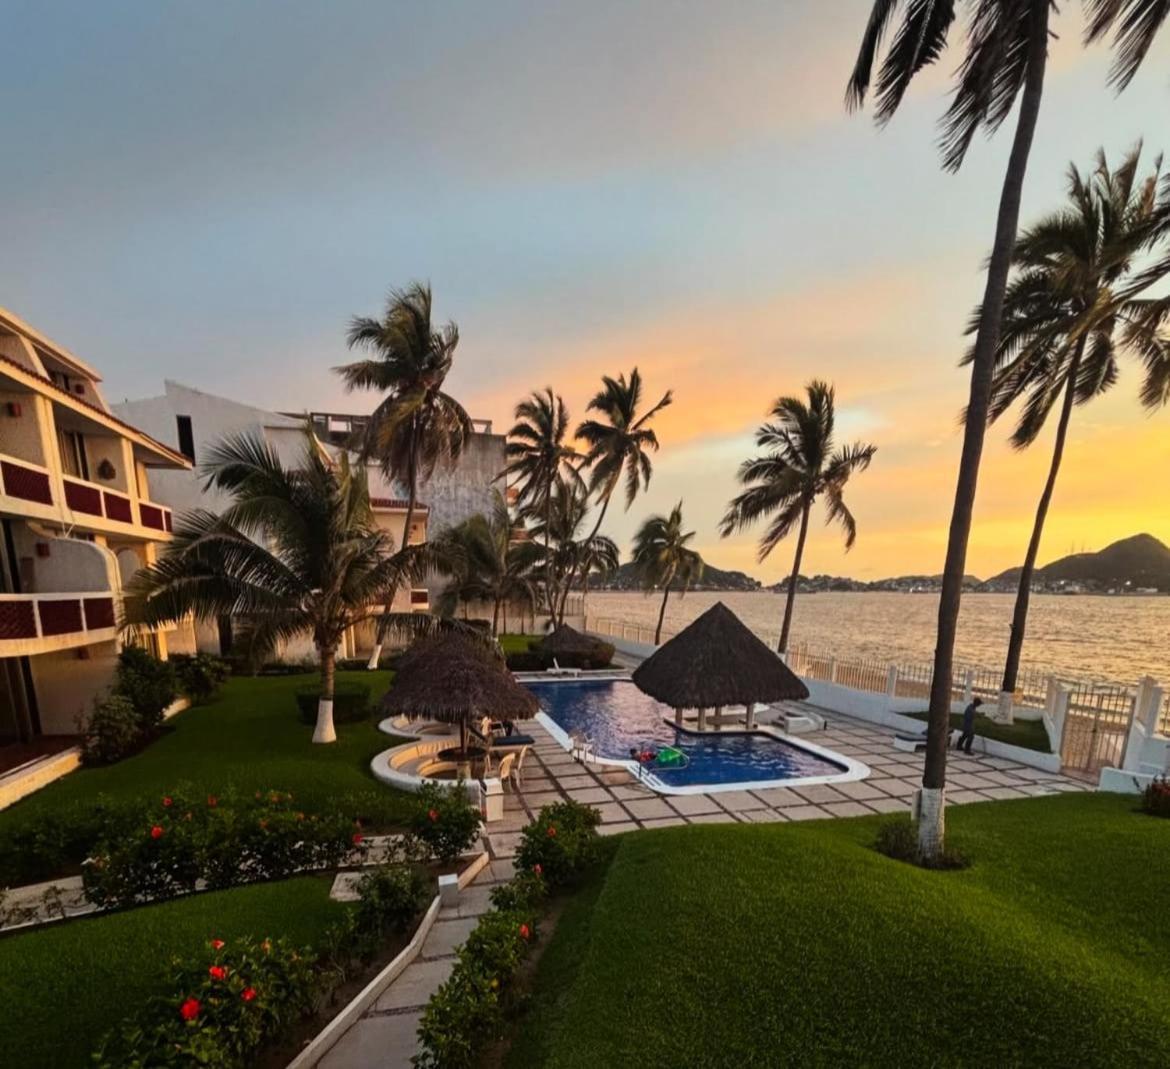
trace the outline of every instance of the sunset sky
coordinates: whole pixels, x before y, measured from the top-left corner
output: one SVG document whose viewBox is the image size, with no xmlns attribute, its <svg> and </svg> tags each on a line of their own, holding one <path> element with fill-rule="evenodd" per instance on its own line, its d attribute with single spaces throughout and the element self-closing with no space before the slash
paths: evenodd
<svg viewBox="0 0 1170 1069">
<path fill-rule="evenodd" d="M 270 408 L 368 410 L 372 398 L 345 396 L 329 368 L 347 358 L 342 337 L 350 315 L 378 313 L 387 288 L 429 279 L 441 318 L 457 319 L 462 337 L 449 386 L 475 416 L 505 427 L 517 398 L 549 383 L 580 417 L 600 375 L 639 366 L 652 394 L 673 387 L 677 402 L 656 424 L 663 444 L 650 491 L 611 526 L 624 545 L 639 520 L 680 500 L 708 560 L 774 581 L 790 567 L 790 544 L 757 566 L 752 534 L 720 541 L 715 528 L 769 401 L 816 376 L 836 382 L 842 434 L 878 444 L 876 461 L 846 493 L 859 525 L 857 546 L 846 556 L 838 532 L 813 527 L 804 569 L 867 577 L 940 571 L 959 445 L 957 416 L 966 394 L 962 329 L 977 297 L 1011 130 L 975 144 L 960 175 L 941 172 L 934 143 L 956 48 L 918 86 L 889 128 L 843 110 L 843 88 L 870 2 L 479 2 L 47 3 L 15 1 L 5 7 L 5 61 L 0 67 L 0 235 L 0 303 L 103 370 L 110 401 L 159 393 L 164 377 Z M 1041 560 L 1145 530 L 1170 543 L 1170 411 L 1144 416 L 1129 372 L 1107 398 L 1077 412 Z M 1081 48 L 1081 4 L 1064 2 L 1025 195 L 1024 222 L 1061 203 L 1068 162 L 1087 166 L 1099 145 L 1116 157 L 1144 135 L 1148 161 L 1170 143 L 1170 33 L 1123 96 L 1106 89 L 1107 52 Z M 1024 456 L 1006 448 L 1007 425 L 990 430 L 968 570 L 984 576 L 1019 562 L 1048 459 L 1050 432 Z"/>
</svg>

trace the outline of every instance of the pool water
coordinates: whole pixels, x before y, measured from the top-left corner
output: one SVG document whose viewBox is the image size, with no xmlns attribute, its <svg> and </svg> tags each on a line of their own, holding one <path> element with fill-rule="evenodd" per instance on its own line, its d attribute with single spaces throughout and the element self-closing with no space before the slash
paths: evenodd
<svg viewBox="0 0 1170 1069">
<path fill-rule="evenodd" d="M 698 735 L 677 729 L 664 718 L 673 719 L 673 711 L 640 691 L 632 682 L 608 680 L 525 684 L 537 695 L 544 712 L 567 734 L 580 731 L 592 737 L 597 757 L 629 762 L 631 750 L 668 745 L 683 751 L 690 760 L 685 768 L 655 768 L 653 775 L 666 789 L 702 785 L 751 784 L 842 775 L 848 767 L 765 733 L 743 732 Z"/>
</svg>

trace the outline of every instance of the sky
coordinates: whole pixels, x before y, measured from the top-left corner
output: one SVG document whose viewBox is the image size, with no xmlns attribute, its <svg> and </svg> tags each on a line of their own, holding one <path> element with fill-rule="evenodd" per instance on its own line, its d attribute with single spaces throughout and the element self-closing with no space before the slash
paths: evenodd
<svg viewBox="0 0 1170 1069">
<path fill-rule="evenodd" d="M 641 520 L 680 501 L 705 559 L 773 582 L 791 568 L 791 542 L 758 564 L 753 533 L 721 540 L 716 526 L 771 400 L 819 376 L 836 384 L 840 438 L 877 444 L 876 460 L 846 491 L 860 531 L 849 554 L 837 530 L 813 524 L 803 570 L 869 578 L 941 571 L 961 436 L 957 420 L 967 389 L 962 331 L 980 290 L 1011 129 L 975 143 L 957 176 L 939 168 L 936 125 L 959 54 L 955 46 L 920 80 L 887 128 L 845 110 L 842 93 L 869 5 L 867 0 L 527 2 L 157 2 L 7 1 L 0 81 L 0 303 L 102 371 L 109 401 L 160 394 L 164 378 L 273 409 L 369 411 L 373 397 L 345 394 L 330 367 L 347 360 L 344 331 L 351 315 L 378 313 L 389 288 L 429 280 L 439 320 L 455 319 L 462 335 L 448 387 L 474 415 L 506 429 L 517 399 L 550 384 L 579 418 L 602 376 L 640 368 L 650 394 L 673 388 L 677 401 L 655 422 L 661 442 L 650 490 L 606 525 L 624 547 Z M 1077 412 L 1040 557 L 1044 560 L 1146 530 L 1170 543 L 1170 411 L 1147 416 L 1136 405 L 1137 375 L 1129 371 L 1108 396 Z M 1060 205 L 1070 161 L 1087 168 L 1099 146 L 1115 158 L 1143 137 L 1149 162 L 1170 140 L 1170 31 L 1123 96 L 1106 87 L 1107 50 L 1081 47 L 1081 5 L 1063 2 L 1021 214 L 1024 223 Z M 989 431 L 967 570 L 983 577 L 1020 562 L 1046 469 L 1052 431 L 1023 455 L 1009 449 L 1007 423 Z"/>
</svg>

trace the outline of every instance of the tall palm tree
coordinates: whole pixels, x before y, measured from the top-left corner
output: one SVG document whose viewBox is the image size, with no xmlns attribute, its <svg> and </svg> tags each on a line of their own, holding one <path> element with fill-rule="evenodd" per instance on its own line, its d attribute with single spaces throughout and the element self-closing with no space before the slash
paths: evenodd
<svg viewBox="0 0 1170 1069">
<path fill-rule="evenodd" d="M 923 784 L 918 801 L 920 854 L 933 860 L 943 850 L 945 773 L 952 689 L 954 647 L 978 475 L 989 410 L 995 355 L 998 350 L 1004 298 L 1018 222 L 1022 189 L 1041 102 L 1046 69 L 1051 0 L 969 0 L 966 45 L 951 103 L 944 116 L 941 144 L 944 167 L 957 171 L 977 130 L 995 131 L 1009 116 L 1018 97 L 1020 103 L 1012 145 L 1001 189 L 995 232 L 971 360 L 971 376 L 965 426 L 939 604 Z M 898 30 L 886 50 L 876 81 L 876 119 L 883 124 L 893 117 L 915 75 L 939 59 L 946 46 L 958 5 L 956 0 L 907 0 Z M 1113 81 L 1123 88 L 1140 64 L 1166 15 L 1167 0 L 1087 0 L 1090 12 L 1089 38 L 1094 41 L 1114 30 L 1119 55 Z M 860 108 L 870 87 L 879 48 L 898 11 L 899 0 L 874 0 L 846 95 L 847 106 Z"/>
<path fill-rule="evenodd" d="M 856 537 L 856 521 L 843 500 L 844 487 L 853 474 L 868 468 L 877 447 L 859 442 L 835 449 L 835 395 L 833 386 L 815 379 L 806 386 L 807 401 L 798 397 L 779 397 L 771 409 L 772 422 L 762 424 L 756 432 L 756 444 L 767 453 L 743 462 L 736 477 L 746 488 L 730 502 L 720 525 L 724 538 L 764 517 L 772 517 L 758 544 L 758 560 L 762 562 L 795 527 L 799 530 L 787 593 L 778 650 L 782 655 L 787 652 L 795 596 L 812 506 L 822 495 L 826 502 L 826 523 L 837 522 L 844 529 L 846 549 L 850 549 Z"/>
<path fill-rule="evenodd" d="M 492 603 L 492 635 L 499 635 L 500 609 L 504 608 L 506 628 L 506 607 L 509 603 L 532 604 L 536 598 L 535 569 L 542 557 L 541 548 L 534 543 L 515 539 L 516 524 L 501 493 L 495 490 L 490 513 L 473 515 L 441 536 L 437 541 L 455 563 L 455 574 L 440 596 L 437 606 L 441 615 L 452 616 L 460 603 L 480 601 Z"/>
<path fill-rule="evenodd" d="M 1020 450 L 1034 443 L 1054 408 L 1060 408 L 1051 459 L 1020 574 L 1002 686 L 1005 698 L 1014 693 L 1024 641 L 1031 585 L 1043 530 L 1059 472 L 1074 405 L 1085 405 L 1117 382 L 1119 350 L 1135 355 L 1146 365 L 1142 402 L 1151 409 L 1165 402 L 1166 367 L 1170 364 L 1170 339 L 1162 331 L 1159 317 L 1147 314 L 1160 303 L 1140 296 L 1170 274 L 1170 258 L 1167 254 L 1169 182 L 1159 196 L 1160 158 L 1144 181 L 1137 178 L 1141 149 L 1139 145 L 1113 171 L 1100 151 L 1093 173 L 1082 175 L 1073 165 L 1069 173 L 1068 206 L 1024 231 L 1015 244 L 1013 279 L 1008 286 L 990 408 L 991 421 L 1003 416 L 1019 399 L 1026 399 L 1010 442 Z M 1153 266 L 1146 266 L 1151 253 L 1155 253 Z"/>
<path fill-rule="evenodd" d="M 451 321 L 437 330 L 432 324 L 432 295 L 430 287 L 416 282 L 401 290 L 390 291 L 382 318 L 353 317 L 347 335 L 348 348 L 368 351 L 370 357 L 334 368 L 349 390 L 372 389 L 384 395 L 353 444 L 362 462 L 377 462 L 386 478 L 406 486 L 407 502 L 403 541 L 408 542 L 416 508 L 419 480 L 429 478 L 440 464 L 448 465 L 457 461 L 472 433 L 471 419 L 460 403 L 443 390 L 459 338 L 457 326 Z M 378 667 L 384 635 L 380 626 L 369 668 Z"/>
<path fill-rule="evenodd" d="M 570 421 L 568 410 L 562 398 L 547 387 L 517 404 L 514 414 L 515 423 L 508 433 L 505 449 L 507 465 L 497 478 L 513 481 L 517 491 L 516 504 L 522 515 L 542 517 L 543 522 L 545 559 L 545 598 L 550 620 L 556 622 L 556 589 L 554 579 L 554 551 L 552 543 L 552 513 L 555 487 L 559 478 L 581 481 L 573 465 L 580 457 L 567 438 Z"/>
<path fill-rule="evenodd" d="M 326 743 L 336 741 L 332 712 L 337 649 L 347 629 L 373 615 L 381 599 L 399 584 L 423 576 L 433 562 L 428 546 L 394 548 L 371 512 L 365 467 L 351 467 L 345 455 L 334 465 L 310 439 L 299 468 L 287 469 L 262 437 L 244 434 L 225 438 L 210 451 L 206 464 L 207 486 L 230 492 L 234 500 L 222 515 L 196 509 L 180 518 L 174 537 L 156 563 L 139 571 L 127 588 L 126 624 L 131 627 L 157 627 L 193 613 L 197 619 L 211 621 L 227 615 L 242 623 L 242 642 L 254 651 L 270 650 L 280 641 L 309 634 L 319 655 L 322 683 L 313 742 Z M 417 636 L 434 630 L 437 622 L 427 614 L 393 614 L 387 625 Z"/>
<path fill-rule="evenodd" d="M 612 539 L 602 535 L 595 535 L 581 545 L 578 560 L 578 567 L 583 593 L 588 594 L 590 576 L 595 575 L 602 577 L 609 576 L 619 568 L 620 554 L 617 544 Z"/>
<path fill-rule="evenodd" d="M 695 536 L 695 531 L 683 531 L 682 501 L 667 515 L 653 515 L 642 524 L 635 536 L 631 559 L 643 586 L 648 591 L 661 587 L 663 594 L 655 632 L 655 646 L 660 643 L 666 605 L 673 584 L 679 584 L 680 597 L 702 575 L 704 564 L 699 553 L 688 546 Z"/>
</svg>

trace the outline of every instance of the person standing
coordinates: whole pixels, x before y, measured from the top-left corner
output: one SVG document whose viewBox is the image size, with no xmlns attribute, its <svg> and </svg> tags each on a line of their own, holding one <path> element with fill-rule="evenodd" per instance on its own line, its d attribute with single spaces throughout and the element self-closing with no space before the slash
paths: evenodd
<svg viewBox="0 0 1170 1069">
<path fill-rule="evenodd" d="M 977 710 L 982 703 L 981 698 L 975 697 L 968 705 L 963 712 L 961 726 L 961 732 L 956 745 L 956 749 L 970 755 L 972 751 L 972 746 L 975 735 L 974 727 Z"/>
</svg>

